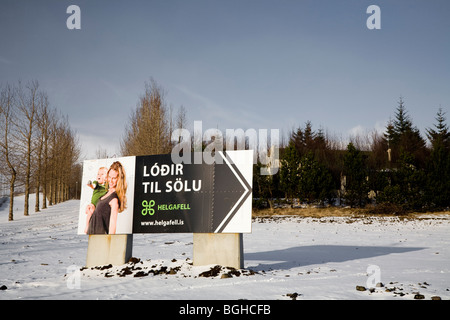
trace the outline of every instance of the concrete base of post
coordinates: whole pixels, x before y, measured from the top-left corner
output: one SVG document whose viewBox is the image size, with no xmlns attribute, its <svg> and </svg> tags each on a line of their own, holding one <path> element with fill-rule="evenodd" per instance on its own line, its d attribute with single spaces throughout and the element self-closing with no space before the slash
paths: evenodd
<svg viewBox="0 0 450 320">
<path fill-rule="evenodd" d="M 132 256 L 132 250 L 133 234 L 122 234 L 120 235 L 89 235 L 87 256 L 86 263 L 86 267 L 112 264 L 110 265 L 121 265 L 127 263 Z"/>
<path fill-rule="evenodd" d="M 224 233 L 220 233 L 216 234 L 212 233 L 193 233 L 193 262 L 194 266 L 197 266 L 213 264 L 240 269 L 244 268 L 243 243 L 243 233 L 234 233 L 230 234 Z"/>
</svg>

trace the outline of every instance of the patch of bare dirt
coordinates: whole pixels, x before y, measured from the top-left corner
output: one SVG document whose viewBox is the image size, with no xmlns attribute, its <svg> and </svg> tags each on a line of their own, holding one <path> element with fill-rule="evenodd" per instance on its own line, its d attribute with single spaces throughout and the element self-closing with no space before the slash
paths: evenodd
<svg viewBox="0 0 450 320">
<path fill-rule="evenodd" d="M 252 213 L 253 218 L 260 218 L 278 216 L 295 216 L 316 218 L 329 217 L 346 217 L 357 218 L 362 217 L 389 216 L 412 219 L 428 219 L 434 217 L 438 217 L 446 215 L 450 215 L 450 211 L 422 212 L 413 212 L 397 214 L 395 213 L 384 213 L 382 212 L 378 213 L 373 210 L 373 207 L 361 208 L 337 207 L 330 206 L 332 207 L 326 207 L 286 208 L 262 209 L 254 209 Z"/>
</svg>

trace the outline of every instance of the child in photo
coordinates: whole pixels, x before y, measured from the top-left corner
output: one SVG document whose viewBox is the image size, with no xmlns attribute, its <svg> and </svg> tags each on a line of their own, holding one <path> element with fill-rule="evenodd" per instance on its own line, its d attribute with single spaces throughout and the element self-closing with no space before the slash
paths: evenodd
<svg viewBox="0 0 450 320">
<path fill-rule="evenodd" d="M 86 211 L 87 216 L 86 221 L 85 233 L 87 233 L 89 222 L 94 211 L 100 198 L 105 195 L 109 191 L 106 184 L 107 180 L 107 173 L 108 169 L 105 167 L 101 167 L 98 171 L 97 176 L 97 180 L 92 181 L 94 182 L 88 181 L 87 186 L 93 189 L 93 195 L 92 193 L 91 203 L 87 204 Z"/>
</svg>

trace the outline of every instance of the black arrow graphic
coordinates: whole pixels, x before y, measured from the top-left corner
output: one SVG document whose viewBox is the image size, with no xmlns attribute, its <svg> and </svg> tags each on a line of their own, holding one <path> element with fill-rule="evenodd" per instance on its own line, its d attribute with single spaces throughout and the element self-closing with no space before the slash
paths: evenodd
<svg viewBox="0 0 450 320">
<path fill-rule="evenodd" d="M 214 194 L 213 203 L 212 230 L 216 233 L 221 233 L 223 231 L 239 210 L 243 204 L 252 193 L 252 189 L 248 182 L 237 167 L 226 153 L 219 152 L 225 162 L 222 164 L 216 164 L 214 168 Z"/>
</svg>

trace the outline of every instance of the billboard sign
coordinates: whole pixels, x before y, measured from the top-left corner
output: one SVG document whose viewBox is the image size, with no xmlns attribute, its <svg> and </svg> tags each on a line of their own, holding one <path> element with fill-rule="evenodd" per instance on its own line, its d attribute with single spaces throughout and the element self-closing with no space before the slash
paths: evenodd
<svg viewBox="0 0 450 320">
<path fill-rule="evenodd" d="M 119 158 L 115 159 L 89 160 L 84 163 L 78 234 L 98 234 L 157 233 L 247 233 L 251 232 L 252 184 L 253 150 L 218 152 L 217 160 L 214 164 L 194 163 L 195 153 L 193 153 L 190 163 L 174 163 L 170 154 Z"/>
</svg>

